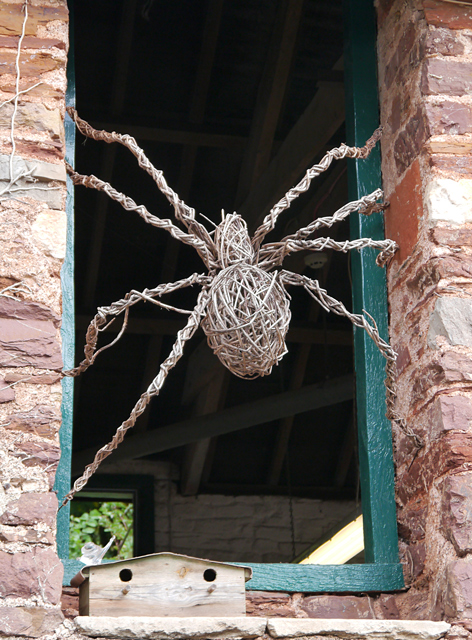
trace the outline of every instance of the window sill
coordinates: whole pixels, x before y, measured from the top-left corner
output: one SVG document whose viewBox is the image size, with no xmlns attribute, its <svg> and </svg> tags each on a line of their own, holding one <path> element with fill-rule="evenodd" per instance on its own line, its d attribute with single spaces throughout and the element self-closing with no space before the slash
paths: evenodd
<svg viewBox="0 0 472 640">
<path fill-rule="evenodd" d="M 78 632 L 91 637 L 154 640 L 195 640 L 212 638 L 237 639 L 246 639 L 259 638 L 265 634 L 275 640 L 283 638 L 306 638 L 312 636 L 328 636 L 332 638 L 363 640 L 437 640 L 446 634 L 451 625 L 445 622 L 398 620 L 377 620 L 282 618 L 238 617 L 234 618 L 212 617 L 165 617 L 96 617 L 78 616 L 75 620 Z"/>
</svg>

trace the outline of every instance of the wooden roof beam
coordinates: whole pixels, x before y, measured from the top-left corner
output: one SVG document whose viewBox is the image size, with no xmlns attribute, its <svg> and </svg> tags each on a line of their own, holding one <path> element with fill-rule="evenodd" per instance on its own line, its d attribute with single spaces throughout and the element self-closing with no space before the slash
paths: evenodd
<svg viewBox="0 0 472 640">
<path fill-rule="evenodd" d="M 252 121 L 251 130 L 241 169 L 236 199 L 237 205 L 245 200 L 252 188 L 268 165 L 270 161 L 274 138 L 286 91 L 294 54 L 298 31 L 302 12 L 303 0 L 283 0 L 279 5 L 278 13 L 261 82 L 260 82 L 256 105 Z"/>
<path fill-rule="evenodd" d="M 251 191 L 243 204 L 238 208 L 238 212 L 245 218 L 250 229 L 254 229 L 277 201 L 296 183 L 313 162 L 315 158 L 342 124 L 345 118 L 344 91 L 343 85 L 339 83 L 319 83 L 319 87 L 313 99 L 280 147 L 278 152 Z"/>
<path fill-rule="evenodd" d="M 208 415 L 196 417 L 140 434 L 128 437 L 118 450 L 108 459 L 109 463 L 137 458 L 157 453 L 204 439 L 266 423 L 284 417 L 333 405 L 352 399 L 353 395 L 353 376 L 347 375 L 327 382 L 321 385 L 309 385 L 301 389 L 274 395 Z M 91 462 L 96 452 L 96 447 L 76 453 L 73 460 L 73 475 L 81 473 L 85 465 Z"/>
<path fill-rule="evenodd" d="M 117 59 L 114 72 L 111 96 L 111 116 L 116 117 L 122 112 L 126 93 L 126 82 L 129 71 L 130 55 L 133 37 L 137 0 L 128 0 L 123 4 L 117 47 Z M 97 201 L 97 210 L 94 216 L 95 221 L 93 232 L 91 236 L 91 244 L 85 279 L 82 303 L 87 309 L 92 306 L 100 265 L 101 250 L 105 231 L 107 213 L 109 204 L 109 197 L 103 193 L 99 193 Z M 101 169 L 99 173 L 102 180 L 109 182 L 112 176 L 117 149 L 117 145 L 105 145 Z"/>
</svg>

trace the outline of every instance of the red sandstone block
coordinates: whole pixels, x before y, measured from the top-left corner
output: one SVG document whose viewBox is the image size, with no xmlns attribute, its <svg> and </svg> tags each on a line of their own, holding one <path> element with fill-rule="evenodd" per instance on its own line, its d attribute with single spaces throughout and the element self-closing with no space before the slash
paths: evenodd
<svg viewBox="0 0 472 640">
<path fill-rule="evenodd" d="M 455 56 L 463 54 L 464 48 L 462 43 L 458 41 L 456 35 L 448 29 L 433 29 L 429 31 L 425 44 L 425 53 L 429 55 L 434 55 L 438 54 L 446 56 L 451 55 Z"/>
<path fill-rule="evenodd" d="M 61 414 L 52 408 L 46 405 L 37 405 L 28 412 L 21 412 L 9 415 L 5 427 L 7 429 L 16 430 L 34 434 L 40 437 L 53 438 L 57 435 L 61 418 Z"/>
<path fill-rule="evenodd" d="M 468 178 L 472 178 L 472 155 L 463 155 L 449 154 L 445 155 L 433 154 L 430 158 L 430 166 L 443 172 L 454 179 Z"/>
<path fill-rule="evenodd" d="M 399 475 L 396 485 L 398 503 L 404 505 L 418 495 L 422 496 L 430 488 L 433 481 L 454 470 L 458 469 L 463 465 L 472 461 L 472 435 L 454 432 L 449 432 L 420 451 L 413 462 L 407 461 L 405 471 Z"/>
<path fill-rule="evenodd" d="M 414 246 L 418 240 L 418 220 L 422 217 L 423 213 L 422 186 L 418 160 L 416 160 L 406 172 L 403 178 L 394 191 L 388 198 L 390 204 L 385 213 L 385 229 L 386 237 L 396 241 L 399 246 L 399 251 L 395 254 L 394 261 L 401 265 L 407 257 L 411 255 Z"/>
<path fill-rule="evenodd" d="M 39 384 L 44 385 L 55 384 L 61 380 L 61 374 L 42 374 L 26 375 L 19 373 L 10 373 L 5 375 L 5 380 L 7 383 L 24 382 L 28 384 Z"/>
<path fill-rule="evenodd" d="M 421 85 L 421 90 L 423 94 L 430 95 L 436 95 L 441 94 L 462 96 L 463 95 L 472 95 L 472 62 L 459 61 L 436 58 L 428 58 L 424 64 L 422 72 Z"/>
<path fill-rule="evenodd" d="M 49 49 L 54 47 L 56 48 L 65 49 L 65 43 L 56 39 L 43 39 L 30 36 L 25 36 L 22 42 L 22 49 Z M 0 47 L 11 48 L 17 49 L 19 38 L 18 36 L 0 36 Z"/>
<path fill-rule="evenodd" d="M 343 619 L 369 619 L 374 618 L 374 612 L 368 597 L 325 595 L 315 596 L 305 598 L 302 605 L 302 609 L 312 618 Z"/>
<path fill-rule="evenodd" d="M 416 29 L 414 23 L 410 22 L 406 27 L 399 41 L 396 49 L 386 67 L 385 74 L 385 85 L 387 89 L 391 86 L 401 66 L 406 59 L 412 48 L 415 43 L 416 37 Z"/>
<path fill-rule="evenodd" d="M 428 510 L 426 506 L 427 502 L 425 498 L 421 498 L 404 507 L 398 514 L 398 533 L 400 537 L 407 542 L 414 543 L 421 541 L 425 538 L 426 520 Z"/>
<path fill-rule="evenodd" d="M 297 617 L 297 611 L 293 606 L 291 596 L 286 593 L 260 592 L 252 592 L 248 591 L 246 594 L 246 611 L 248 616 L 293 617 Z"/>
<path fill-rule="evenodd" d="M 388 16 L 390 11 L 395 0 L 380 0 L 376 3 L 378 18 L 378 22 L 380 28 Z"/>
<path fill-rule="evenodd" d="M 447 588 L 444 599 L 444 611 L 447 617 L 456 619 L 459 618 L 472 619 L 472 564 L 464 559 L 451 562 L 447 567 L 446 574 L 446 580 Z"/>
<path fill-rule="evenodd" d="M 415 113 L 406 124 L 404 128 L 398 135 L 394 145 L 394 156 L 395 162 L 399 175 L 407 169 L 418 156 L 426 140 L 430 135 L 428 123 L 422 108 L 418 107 Z"/>
<path fill-rule="evenodd" d="M 426 557 L 426 548 L 424 543 L 420 543 L 411 545 L 407 545 L 401 542 L 399 546 L 400 555 L 400 559 L 403 565 L 405 577 L 405 582 L 409 585 L 423 573 Z"/>
<path fill-rule="evenodd" d="M 440 0 L 424 0 L 423 5 L 426 21 L 431 25 L 447 27 L 451 29 L 468 29 L 472 28 L 472 6 L 469 6 L 465 3 L 461 4 L 457 3 L 447 3 Z"/>
<path fill-rule="evenodd" d="M 444 534 L 453 544 L 457 552 L 461 555 L 472 552 L 472 473 L 468 472 L 446 477 L 444 484 L 444 494 L 442 516 L 442 526 Z"/>
<path fill-rule="evenodd" d="M 59 611 L 55 609 L 44 609 L 40 607 L 13 607 L 7 606 L 1 608 L 0 621 L 0 636 L 17 637 L 27 637 L 40 638 L 53 633 L 56 628 L 63 622 L 63 617 Z"/>
<path fill-rule="evenodd" d="M 56 495 L 53 493 L 42 494 L 34 493 L 23 493 L 19 499 L 8 503 L 3 513 L 0 517 L 0 523 L 7 525 L 32 525 L 40 523 L 44 523 L 48 526 L 54 526 L 58 504 Z"/>
<path fill-rule="evenodd" d="M 451 396 L 441 395 L 434 402 L 431 412 L 430 427 L 431 425 L 431 437 L 435 438 L 439 437 L 445 432 L 455 430 L 455 431 L 472 432 L 472 399 L 466 396 L 458 395 Z"/>
<path fill-rule="evenodd" d="M 62 360 L 60 344 L 57 338 L 57 333 L 56 329 L 60 321 L 55 314 L 43 305 L 16 300 L 11 298 L 0 297 L 0 365 L 13 367 L 24 366 L 33 366 L 49 369 L 62 369 Z"/>
<path fill-rule="evenodd" d="M 0 378 L 0 403 L 12 401 L 15 399 L 15 390 L 11 385 L 6 383 L 5 379 Z"/>
<path fill-rule="evenodd" d="M 444 134 L 455 135 L 460 135 L 472 132 L 472 106 L 449 100 L 444 100 L 437 104 L 426 103 L 426 116 L 429 126 L 431 135 L 440 135 Z"/>
<path fill-rule="evenodd" d="M 395 596 L 390 595 L 386 594 L 381 594 L 374 602 L 374 607 L 380 612 L 379 619 L 390 619 L 397 620 L 401 617 L 398 609 L 396 601 Z"/>
<path fill-rule="evenodd" d="M 468 228 L 464 226 L 447 228 L 438 226 L 431 230 L 430 236 L 432 241 L 440 245 L 459 246 L 472 246 L 472 229 Z M 472 169 L 472 158 L 470 158 L 471 166 Z M 434 158 L 438 158 L 438 156 L 431 156 Z"/>
<path fill-rule="evenodd" d="M 63 572 L 63 566 L 53 549 L 46 549 L 35 549 L 29 552 L 11 554 L 0 550 L 0 597 L 5 598 L 12 597 L 29 598 L 36 595 L 51 604 L 58 604 L 60 600 Z"/>
</svg>

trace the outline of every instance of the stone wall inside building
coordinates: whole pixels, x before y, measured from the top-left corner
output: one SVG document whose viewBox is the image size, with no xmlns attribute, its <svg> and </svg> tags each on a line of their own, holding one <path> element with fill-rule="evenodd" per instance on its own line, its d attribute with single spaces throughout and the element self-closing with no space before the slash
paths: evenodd
<svg viewBox="0 0 472 640">
<path fill-rule="evenodd" d="M 60 424 L 61 386 L 59 373 L 62 367 L 60 330 L 61 316 L 61 291 L 60 274 L 66 243 L 64 140 L 63 120 L 68 38 L 68 12 L 65 0 L 32 0 L 27 3 L 14 1 L 0 2 L 0 200 L 0 635 L 42 637 L 61 625 L 60 599 L 63 568 L 56 554 L 55 539 L 57 499 L 52 487 L 60 454 L 58 432 Z M 19 42 L 24 25 L 24 34 L 18 58 Z"/>
</svg>

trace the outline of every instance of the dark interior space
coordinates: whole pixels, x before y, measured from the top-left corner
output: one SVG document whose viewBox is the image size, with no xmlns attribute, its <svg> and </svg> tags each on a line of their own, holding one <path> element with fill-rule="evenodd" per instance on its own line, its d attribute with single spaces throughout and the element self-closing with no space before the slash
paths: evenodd
<svg viewBox="0 0 472 640">
<path fill-rule="evenodd" d="M 343 20 L 341 0 L 107 0 L 81 0 L 74 5 L 75 63 L 78 114 L 95 127 L 132 135 L 175 191 L 192 207 L 210 232 L 212 226 L 199 212 L 217 224 L 221 219 L 221 211 L 242 213 L 252 233 L 269 210 L 328 149 L 344 141 L 343 66 Z M 238 430 L 155 452 L 149 444 L 148 460 L 169 460 L 180 466 L 180 492 L 186 496 L 202 493 L 294 495 L 324 499 L 354 499 L 358 493 L 356 430 L 352 399 L 347 398 L 317 409 L 249 426 L 242 419 Z M 348 320 L 325 312 L 302 288 L 290 288 L 292 318 L 287 340 L 289 352 L 269 376 L 246 381 L 228 373 L 212 353 L 201 328 L 186 346 L 184 356 L 168 376 L 162 392 L 139 419 L 132 433 L 141 437 L 183 421 L 195 420 L 197 432 L 202 417 L 271 398 L 282 403 L 307 385 L 342 385 L 353 372 L 352 328 Z M 76 187 L 76 362 L 82 359 L 85 330 L 97 308 L 119 299 L 132 289 L 140 291 L 206 271 L 196 251 L 155 228 L 97 191 Z M 109 440 L 158 371 L 159 365 L 169 352 L 186 317 L 144 302 L 132 308 L 126 333 L 118 343 L 99 356 L 95 364 L 75 381 L 74 472 L 80 473 L 84 460 L 80 452 L 99 448 Z M 173 219 L 173 209 L 127 149 L 86 139 L 78 132 L 76 146 L 76 170 L 83 174 L 94 174 L 148 208 L 155 216 Z M 277 240 L 319 217 L 330 215 L 348 201 L 346 162 L 333 163 L 282 216 L 269 239 Z M 344 253 L 328 251 L 313 265 L 319 254 L 302 252 L 286 257 L 284 268 L 319 280 L 331 295 L 351 308 L 349 257 Z M 198 285 L 167 296 L 164 302 L 188 309 L 195 307 Z M 349 238 L 348 221 L 322 233 L 340 240 Z M 112 340 L 120 327 L 119 319 L 101 335 L 100 346 Z M 126 439 L 119 449 L 126 453 Z"/>
</svg>

